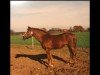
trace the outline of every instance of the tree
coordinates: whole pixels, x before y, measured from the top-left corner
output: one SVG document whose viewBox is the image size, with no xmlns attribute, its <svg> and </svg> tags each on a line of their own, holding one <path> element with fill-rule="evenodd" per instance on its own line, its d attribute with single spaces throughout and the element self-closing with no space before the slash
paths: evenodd
<svg viewBox="0 0 100 75">
<path fill-rule="evenodd" d="M 14 30 L 10 30 L 10 34 L 14 34 L 15 33 Z"/>
<path fill-rule="evenodd" d="M 86 30 L 87 32 L 90 31 L 90 28 L 87 28 Z"/>
<path fill-rule="evenodd" d="M 84 32 L 85 31 L 83 27 L 79 25 L 80 26 L 74 26 L 73 29 L 74 32 Z"/>
<path fill-rule="evenodd" d="M 68 31 L 73 32 L 73 30 L 71 26 L 68 30 Z"/>
</svg>

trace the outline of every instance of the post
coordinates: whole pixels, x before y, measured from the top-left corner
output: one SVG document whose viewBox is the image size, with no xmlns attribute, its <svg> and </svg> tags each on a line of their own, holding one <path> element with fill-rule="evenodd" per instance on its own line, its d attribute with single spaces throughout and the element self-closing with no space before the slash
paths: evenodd
<svg viewBox="0 0 100 75">
<path fill-rule="evenodd" d="M 34 46 L 33 36 L 32 37 L 32 50 Z"/>
</svg>

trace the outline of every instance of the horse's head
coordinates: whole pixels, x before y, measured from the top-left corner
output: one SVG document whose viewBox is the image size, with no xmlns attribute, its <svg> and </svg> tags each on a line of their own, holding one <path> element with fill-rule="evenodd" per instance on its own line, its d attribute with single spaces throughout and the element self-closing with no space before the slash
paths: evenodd
<svg viewBox="0 0 100 75">
<path fill-rule="evenodd" d="M 28 27 L 27 32 L 26 31 L 23 35 L 22 33 L 23 39 L 24 40 L 25 40 L 31 37 L 32 37 L 33 34 L 32 29 L 31 27 Z"/>
</svg>

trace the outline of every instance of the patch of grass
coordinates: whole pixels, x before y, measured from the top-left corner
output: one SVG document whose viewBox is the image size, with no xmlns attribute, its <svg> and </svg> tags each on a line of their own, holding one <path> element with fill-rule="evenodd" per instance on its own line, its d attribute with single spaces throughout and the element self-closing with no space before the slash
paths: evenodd
<svg viewBox="0 0 100 75">
<path fill-rule="evenodd" d="M 80 47 L 86 47 L 84 48 L 90 47 L 90 33 L 88 32 L 77 32 L 73 33 L 76 34 L 77 38 L 77 46 Z M 22 37 L 19 35 L 13 35 L 12 37 L 11 35 L 10 41 L 11 39 L 11 44 L 15 44 L 26 45 L 24 44 L 28 45 L 31 45 L 32 43 L 32 38 L 29 39 L 24 41 L 23 39 L 22 41 Z M 37 39 L 33 37 L 34 43 L 36 45 L 40 45 L 40 44 L 37 40 Z"/>
<path fill-rule="evenodd" d="M 24 41 L 20 35 L 15 35 L 11 36 L 10 40 L 11 44 L 19 44 L 26 45 L 24 44 L 28 45 L 31 45 L 32 43 L 32 38 L 30 38 Z M 36 45 L 40 45 L 40 44 L 33 36 L 34 44 Z"/>
<path fill-rule="evenodd" d="M 90 47 L 90 32 L 77 32 L 75 33 L 77 37 L 77 46 L 80 47 L 86 47 L 84 48 Z"/>
</svg>

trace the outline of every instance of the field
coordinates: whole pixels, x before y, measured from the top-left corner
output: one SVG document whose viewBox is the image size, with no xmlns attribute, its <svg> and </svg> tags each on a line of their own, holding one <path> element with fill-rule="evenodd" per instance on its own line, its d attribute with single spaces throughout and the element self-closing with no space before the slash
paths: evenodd
<svg viewBox="0 0 100 75">
<path fill-rule="evenodd" d="M 76 54 L 77 58 L 77 59 L 73 65 L 66 62 L 67 60 L 68 62 L 69 56 L 70 55 L 67 47 L 68 46 L 66 46 L 61 49 L 52 50 L 51 52 L 53 56 L 53 61 L 54 67 L 52 68 L 47 67 L 47 57 L 45 51 L 46 50 L 43 50 L 38 41 L 34 38 L 34 48 L 31 47 L 31 39 L 24 41 L 22 39 L 20 35 L 15 36 L 11 36 L 11 45 L 10 49 L 11 47 L 10 55 L 11 53 L 10 59 L 11 63 L 10 61 L 10 66 L 11 72 L 10 72 L 11 74 L 9 75 L 91 75 L 89 74 L 90 72 L 90 50 L 89 45 L 90 47 L 89 40 L 89 32 L 85 32 L 81 33 L 81 32 L 79 33 L 74 33 L 77 35 L 78 41 L 77 43 L 78 47 Z"/>
</svg>

